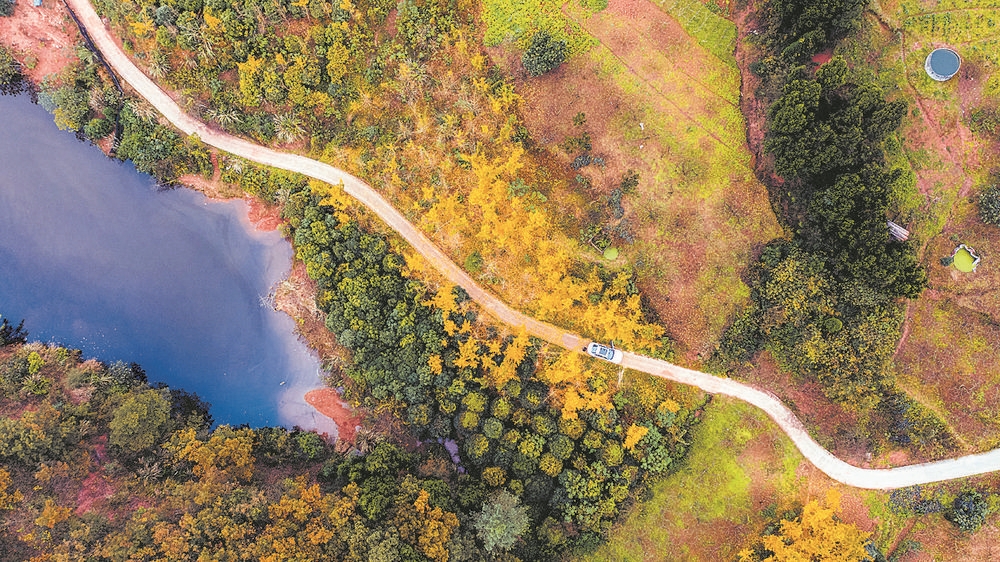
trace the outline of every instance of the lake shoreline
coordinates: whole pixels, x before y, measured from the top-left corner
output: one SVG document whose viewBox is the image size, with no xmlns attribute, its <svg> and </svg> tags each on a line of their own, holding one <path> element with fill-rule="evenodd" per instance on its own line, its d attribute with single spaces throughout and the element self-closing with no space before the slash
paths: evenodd
<svg viewBox="0 0 1000 562">
<path fill-rule="evenodd" d="M 14 15 L 0 19 L 0 43 L 9 48 L 22 65 L 27 82 L 36 88 L 48 77 L 58 75 L 78 60 L 74 48 L 83 41 L 63 2 L 51 1 L 38 8 L 22 2 L 16 4 Z M 276 283 L 271 294 L 272 307 L 290 317 L 295 322 L 295 334 L 322 363 L 333 357 L 343 357 L 344 351 L 325 327 L 322 314 L 315 306 L 316 286 L 293 256 L 288 275 Z M 194 176 L 182 176 L 177 185 L 203 194 L 210 202 L 243 201 L 245 206 L 239 221 L 251 237 L 280 230 L 283 223 L 280 206 L 268 204 L 220 181 L 219 164 L 213 151 L 214 174 L 211 179 Z M 351 443 L 356 426 L 362 418 L 336 391 L 326 386 L 318 386 L 305 392 L 315 398 L 311 400 L 303 396 L 303 400 L 326 418 L 334 422 L 344 441 Z M 110 137 L 91 143 L 109 157 L 112 145 Z"/>
</svg>

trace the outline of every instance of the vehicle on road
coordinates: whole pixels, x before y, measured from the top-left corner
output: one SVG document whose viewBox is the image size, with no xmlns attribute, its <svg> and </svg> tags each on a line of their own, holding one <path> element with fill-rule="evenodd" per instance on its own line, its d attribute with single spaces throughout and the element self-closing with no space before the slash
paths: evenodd
<svg viewBox="0 0 1000 562">
<path fill-rule="evenodd" d="M 621 364 L 623 357 L 623 351 L 614 348 L 613 343 L 610 347 L 592 341 L 584 350 L 590 356 L 608 361 L 615 364 Z"/>
</svg>

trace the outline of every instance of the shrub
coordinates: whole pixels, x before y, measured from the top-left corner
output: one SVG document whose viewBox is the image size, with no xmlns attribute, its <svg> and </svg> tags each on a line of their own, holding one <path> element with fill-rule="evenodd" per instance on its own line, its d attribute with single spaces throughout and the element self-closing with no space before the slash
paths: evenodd
<svg viewBox="0 0 1000 562">
<path fill-rule="evenodd" d="M 574 449 L 573 441 L 565 435 L 559 434 L 550 439 L 548 443 L 549 449 L 556 458 L 563 460 L 569 459 Z"/>
<path fill-rule="evenodd" d="M 483 434 L 490 439 L 499 439 L 503 433 L 504 427 L 502 423 L 498 419 L 490 417 L 483 423 Z"/>
<path fill-rule="evenodd" d="M 954 500 L 950 509 L 945 513 L 945 517 L 959 529 L 964 532 L 969 533 L 977 531 L 984 524 L 988 511 L 988 502 L 978 491 L 967 491 L 959 494 Z"/>
<path fill-rule="evenodd" d="M 113 125 L 109 120 L 101 118 L 93 118 L 84 127 L 83 133 L 90 139 L 97 140 L 102 139 L 108 136 L 113 130 Z"/>
<path fill-rule="evenodd" d="M 0 47 L 0 86 L 13 84 L 20 74 L 20 67 L 18 63 L 7 49 Z M 4 3 L 10 0 L 0 0 L 0 12 L 2 12 Z"/>
<path fill-rule="evenodd" d="M 549 32 L 543 30 L 538 32 L 533 36 L 527 49 L 522 58 L 522 62 L 525 69 L 531 76 L 539 76 L 552 70 L 564 62 L 567 54 L 567 44 L 563 41 L 554 40 Z"/>
<path fill-rule="evenodd" d="M 539 467 L 541 471 L 551 477 L 556 477 L 562 470 L 563 466 L 563 462 L 550 453 L 544 453 L 541 458 Z"/>
<path fill-rule="evenodd" d="M 979 213 L 983 222 L 1000 227 L 1000 185 L 996 185 L 985 190 L 980 197 L 979 202 Z"/>
<path fill-rule="evenodd" d="M 502 486 L 506 481 L 506 474 L 503 468 L 497 467 L 489 467 L 484 469 L 482 475 L 485 482 L 491 486 L 496 487 Z"/>
</svg>

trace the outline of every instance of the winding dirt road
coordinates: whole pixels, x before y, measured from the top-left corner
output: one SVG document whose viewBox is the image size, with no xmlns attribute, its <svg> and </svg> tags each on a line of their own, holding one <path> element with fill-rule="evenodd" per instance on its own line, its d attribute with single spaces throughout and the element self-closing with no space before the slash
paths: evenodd
<svg viewBox="0 0 1000 562">
<path fill-rule="evenodd" d="M 116 43 L 88 0 L 64 0 L 76 14 L 107 61 L 126 82 L 157 109 L 176 127 L 186 134 L 197 134 L 206 144 L 258 163 L 299 173 L 333 185 L 343 183 L 345 191 L 370 209 L 395 230 L 451 282 L 464 288 L 477 303 L 499 320 L 515 327 L 524 326 L 531 335 L 579 353 L 586 342 L 579 336 L 531 318 L 511 308 L 482 288 L 377 192 L 361 180 L 341 170 L 303 156 L 276 151 L 208 128 L 205 124 L 185 114 L 173 100 L 134 65 Z M 981 454 L 890 469 L 863 469 L 850 465 L 835 457 L 813 440 L 797 417 L 773 395 L 738 382 L 685 368 L 660 360 L 626 352 L 623 361 L 624 367 L 684 384 L 696 386 L 709 393 L 730 396 L 747 402 L 765 411 L 783 430 L 807 459 L 832 479 L 854 487 L 873 489 L 889 489 L 964 477 L 1000 470 L 1000 449 Z"/>
</svg>

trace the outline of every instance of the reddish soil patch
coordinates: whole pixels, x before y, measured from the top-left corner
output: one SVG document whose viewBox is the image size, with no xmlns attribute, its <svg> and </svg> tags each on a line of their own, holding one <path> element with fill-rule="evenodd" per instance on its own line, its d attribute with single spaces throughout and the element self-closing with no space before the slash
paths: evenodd
<svg viewBox="0 0 1000 562">
<path fill-rule="evenodd" d="M 246 200 L 249 206 L 248 213 L 249 220 L 257 230 L 264 231 L 273 231 L 278 229 L 283 222 L 281 215 L 281 207 L 276 205 L 269 205 L 261 200 L 253 197 L 247 197 Z"/>
<path fill-rule="evenodd" d="M 763 144 L 767 130 L 767 119 L 768 99 L 757 94 L 762 84 L 759 77 L 749 70 L 750 64 L 762 58 L 762 54 L 758 48 L 751 43 L 750 37 L 758 32 L 760 25 L 755 18 L 758 11 L 754 6 L 749 5 L 738 13 L 734 21 L 737 27 L 737 36 L 735 57 L 741 76 L 740 108 L 747 125 L 746 137 L 751 154 L 756 175 L 765 185 L 780 186 L 784 181 L 774 174 L 770 159 L 763 153 Z"/>
<path fill-rule="evenodd" d="M 309 391 L 305 396 L 305 401 L 337 424 L 339 432 L 338 439 L 349 443 L 353 442 L 357 429 L 361 424 L 361 416 L 352 411 L 335 390 L 330 388 L 322 388 Z"/>
<path fill-rule="evenodd" d="M 13 15 L 8 17 L 0 17 L 0 43 L 12 49 L 14 55 L 25 67 L 28 78 L 35 83 L 39 83 L 47 76 L 58 73 L 69 64 L 77 60 L 74 48 L 81 38 L 78 29 L 69 17 L 66 7 L 61 1 L 45 0 L 42 7 L 33 7 L 30 0 L 18 0 L 15 6 Z"/>
<path fill-rule="evenodd" d="M 995 447 L 997 430 L 1000 425 L 996 413 L 1000 407 L 1000 369 L 995 342 L 1000 341 L 1000 329 L 982 315 L 964 307 L 952 299 L 922 298 L 911 305 L 913 329 L 896 360 L 898 371 L 911 375 L 919 382 L 919 388 L 908 390 L 921 394 L 945 410 L 942 414 L 961 440 L 969 443 L 975 450 Z"/>
<path fill-rule="evenodd" d="M 811 62 L 817 65 L 821 65 L 826 63 L 831 60 L 833 55 L 832 50 L 829 50 L 818 53 L 812 57 Z"/>
<path fill-rule="evenodd" d="M 89 474 L 87 478 L 82 481 L 80 490 L 77 496 L 77 502 L 76 515 L 81 515 L 90 511 L 94 510 L 96 506 L 114 494 L 114 488 L 97 472 Z"/>
<path fill-rule="evenodd" d="M 962 533 L 946 522 L 939 516 L 934 516 L 932 520 L 935 524 L 923 526 L 911 532 L 908 538 L 920 544 L 920 551 L 912 551 L 899 558 L 899 562 L 929 562 L 937 560 L 974 561 L 987 561 L 1000 560 L 1000 531 L 995 524 L 988 525 L 971 535 Z"/>
<path fill-rule="evenodd" d="M 761 388 L 767 389 L 776 394 L 799 418 L 807 427 L 815 431 L 823 445 L 832 453 L 839 458 L 854 465 L 863 466 L 869 461 L 867 442 L 858 431 L 860 421 L 856 415 L 833 403 L 822 392 L 821 386 L 815 382 L 804 382 L 780 370 L 769 352 L 761 352 L 754 361 L 758 368 L 744 375 L 743 380 Z"/>
</svg>

